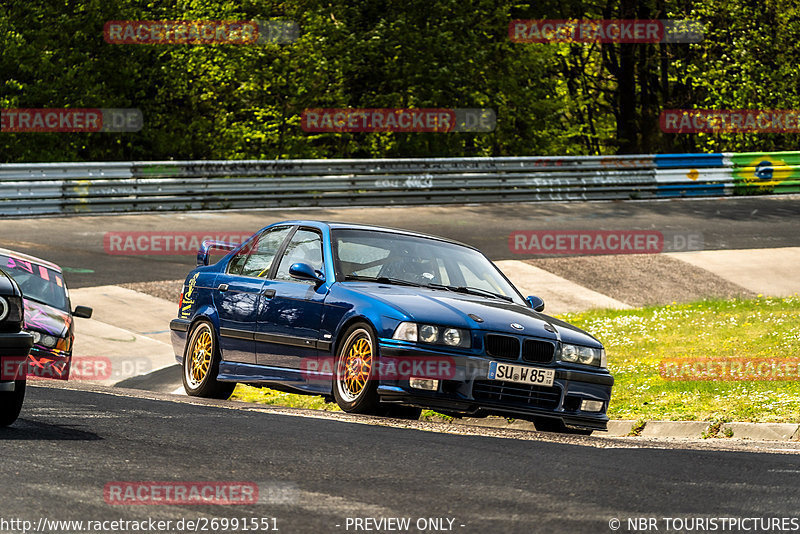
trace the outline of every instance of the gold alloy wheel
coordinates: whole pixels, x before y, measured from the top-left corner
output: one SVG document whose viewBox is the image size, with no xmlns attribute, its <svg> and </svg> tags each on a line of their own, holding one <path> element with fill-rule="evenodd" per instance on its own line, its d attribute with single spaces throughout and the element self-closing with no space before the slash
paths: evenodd
<svg viewBox="0 0 800 534">
<path fill-rule="evenodd" d="M 194 335 L 187 363 L 186 374 L 187 382 L 193 389 L 199 387 L 208 375 L 211 365 L 213 350 L 213 341 L 210 329 L 206 324 L 198 327 L 198 332 Z"/>
<path fill-rule="evenodd" d="M 342 397 L 349 402 L 356 400 L 366 387 L 373 367 L 373 356 L 372 341 L 368 333 L 362 329 L 358 329 L 349 336 L 337 370 L 337 384 Z"/>
</svg>

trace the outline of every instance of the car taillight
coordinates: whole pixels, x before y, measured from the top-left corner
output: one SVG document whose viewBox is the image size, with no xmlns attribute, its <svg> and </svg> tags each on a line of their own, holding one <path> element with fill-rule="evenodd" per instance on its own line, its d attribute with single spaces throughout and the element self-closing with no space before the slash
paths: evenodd
<svg viewBox="0 0 800 534">
<path fill-rule="evenodd" d="M 179 297 L 178 306 L 178 313 L 180 313 L 181 308 L 182 310 L 183 298 L 183 292 L 182 290 Z"/>
</svg>

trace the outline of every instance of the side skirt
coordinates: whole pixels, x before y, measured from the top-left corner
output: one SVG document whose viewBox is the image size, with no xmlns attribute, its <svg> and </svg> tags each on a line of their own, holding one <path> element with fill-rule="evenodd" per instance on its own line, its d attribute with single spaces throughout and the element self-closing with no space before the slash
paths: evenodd
<svg viewBox="0 0 800 534">
<path fill-rule="evenodd" d="M 257 365 L 237 362 L 221 361 L 217 380 L 227 382 L 235 382 L 267 387 L 272 386 L 279 386 L 309 394 L 328 395 L 332 394 L 332 375 L 328 373 Z"/>
</svg>

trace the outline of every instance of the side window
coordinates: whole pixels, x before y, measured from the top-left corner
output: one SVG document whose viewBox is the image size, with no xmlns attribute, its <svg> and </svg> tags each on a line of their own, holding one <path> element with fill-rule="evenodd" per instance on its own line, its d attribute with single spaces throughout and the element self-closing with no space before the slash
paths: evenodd
<svg viewBox="0 0 800 534">
<path fill-rule="evenodd" d="M 251 247 L 250 253 L 242 263 L 240 274 L 247 276 L 258 277 L 264 277 L 268 275 L 270 268 L 279 248 L 290 231 L 290 227 L 281 227 L 265 231 L 261 236 L 260 235 Z M 231 261 L 232 269 L 238 256 Z M 234 274 L 232 270 L 230 272 Z"/>
<path fill-rule="evenodd" d="M 295 263 L 307 263 L 317 270 L 322 270 L 323 266 L 322 249 L 322 242 L 321 235 L 314 231 L 310 230 L 300 229 L 294 235 L 288 245 L 279 265 L 275 278 L 279 280 L 296 280 L 289 275 L 289 268 Z"/>
<path fill-rule="evenodd" d="M 234 275 L 241 275 L 244 264 L 249 256 L 250 252 L 252 248 L 252 245 L 248 245 L 241 248 L 239 252 L 231 259 L 228 265 L 228 273 Z"/>
</svg>

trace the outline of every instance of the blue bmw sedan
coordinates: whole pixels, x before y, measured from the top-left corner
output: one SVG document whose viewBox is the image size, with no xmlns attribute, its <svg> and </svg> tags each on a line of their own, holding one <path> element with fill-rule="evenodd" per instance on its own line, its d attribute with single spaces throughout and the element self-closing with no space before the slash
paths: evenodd
<svg viewBox="0 0 800 534">
<path fill-rule="evenodd" d="M 598 340 L 578 328 L 543 314 L 544 302 L 535 296 L 524 298 L 496 266 L 477 249 L 447 239 L 400 230 L 371 226 L 311 221 L 288 221 L 267 226 L 241 245 L 206 241 L 198 253 L 198 267 L 188 275 L 182 290 L 177 318 L 169 324 L 176 358 L 182 365 L 183 384 L 188 395 L 227 399 L 237 383 L 324 396 L 334 399 L 344 411 L 414 417 L 425 407 L 452 415 L 484 416 L 489 414 L 532 420 L 539 430 L 582 433 L 605 429 L 613 379 L 607 369 L 605 350 Z M 208 265 L 213 248 L 229 251 L 219 262 Z"/>
</svg>

